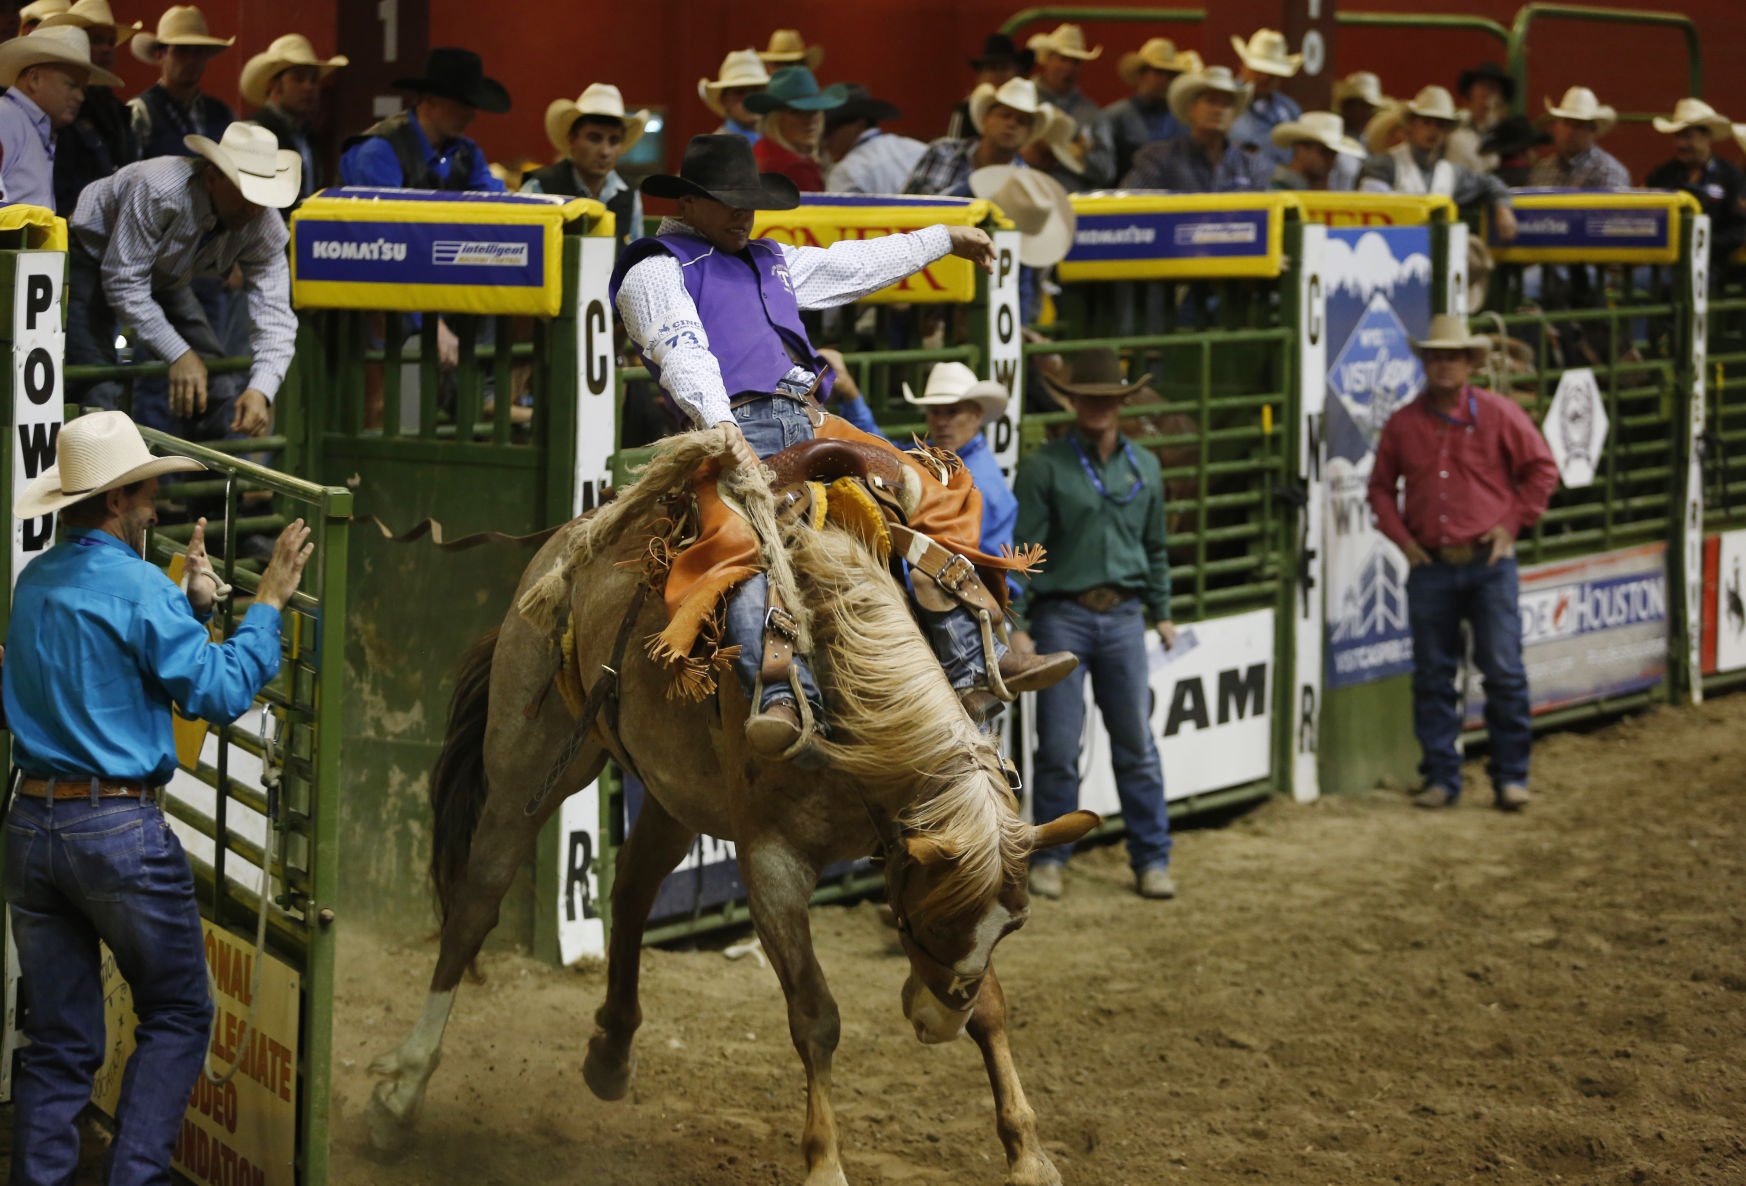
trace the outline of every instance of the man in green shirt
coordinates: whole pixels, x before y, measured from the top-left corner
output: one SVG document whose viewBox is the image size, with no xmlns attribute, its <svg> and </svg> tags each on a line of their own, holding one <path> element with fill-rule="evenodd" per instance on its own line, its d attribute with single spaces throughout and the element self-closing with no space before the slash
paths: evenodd
<svg viewBox="0 0 1746 1186">
<path fill-rule="evenodd" d="M 1074 429 L 1024 459 L 1014 482 L 1018 505 L 1015 544 L 1041 544 L 1048 550 L 1045 569 L 1031 577 L 1013 611 L 1030 626 L 1011 635 L 1015 650 L 1070 651 L 1081 661 L 1073 674 L 1037 694 L 1037 745 L 1033 767 L 1033 817 L 1047 820 L 1078 808 L 1079 750 L 1084 722 L 1084 679 L 1087 672 L 1112 745 L 1114 773 L 1138 892 L 1145 898 L 1172 898 L 1176 891 L 1169 869 L 1171 843 L 1160 757 L 1149 724 L 1147 621 L 1153 623 L 1166 649 L 1174 645 L 1160 464 L 1149 452 L 1135 448 L 1120 431 L 1120 408 L 1151 376 L 1125 382 L 1116 352 L 1090 349 L 1074 355 L 1069 379 L 1048 384 L 1076 413 Z M 1067 852 L 1049 848 L 1033 856 L 1030 891 L 1043 897 L 1059 898 Z"/>
</svg>

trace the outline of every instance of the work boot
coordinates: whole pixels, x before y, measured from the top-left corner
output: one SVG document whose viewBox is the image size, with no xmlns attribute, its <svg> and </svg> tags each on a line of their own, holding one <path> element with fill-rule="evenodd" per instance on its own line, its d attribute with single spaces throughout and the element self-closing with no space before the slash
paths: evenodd
<svg viewBox="0 0 1746 1186">
<path fill-rule="evenodd" d="M 1046 654 L 1032 652 L 1022 655 L 1010 650 L 1001 659 L 999 665 L 1000 676 L 1008 691 L 1015 694 L 1040 690 L 1056 683 L 1071 673 L 1078 666 L 1078 660 L 1072 653 L 1063 651 Z"/>
<path fill-rule="evenodd" d="M 1411 802 L 1416 807 L 1428 809 L 1451 807 L 1455 800 L 1454 793 L 1446 787 L 1434 783 L 1428 785 L 1413 796 Z"/>
<path fill-rule="evenodd" d="M 1059 900 L 1063 893 L 1064 885 L 1063 868 L 1061 864 L 1053 862 L 1032 863 L 1029 874 L 1029 893 L 1051 900 Z"/>
<path fill-rule="evenodd" d="M 987 689 L 971 688 L 959 692 L 961 704 L 974 723 L 981 727 L 991 724 L 1004 709 L 1005 703 Z"/>
<path fill-rule="evenodd" d="M 1166 866 L 1154 865 L 1138 871 L 1136 878 L 1136 890 L 1140 897 L 1156 900 L 1166 900 L 1173 899 L 1177 893 L 1176 885 Z"/>
<path fill-rule="evenodd" d="M 1530 800 L 1529 792 L 1525 785 L 1518 783 L 1506 783 L 1495 790 L 1495 805 L 1499 810 L 1507 812 L 1518 812 L 1526 808 Z"/>
<path fill-rule="evenodd" d="M 795 702 L 790 698 L 782 698 L 773 702 L 760 712 L 749 717 L 745 726 L 745 735 L 752 750 L 761 757 L 770 760 L 779 759 L 801 736 L 801 721 Z"/>
</svg>

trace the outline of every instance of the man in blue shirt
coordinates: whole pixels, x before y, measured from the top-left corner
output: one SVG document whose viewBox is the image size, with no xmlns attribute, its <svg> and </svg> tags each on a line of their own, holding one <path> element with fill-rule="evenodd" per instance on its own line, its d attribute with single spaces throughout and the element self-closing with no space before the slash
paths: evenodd
<svg viewBox="0 0 1746 1186">
<path fill-rule="evenodd" d="M 9 88 L 0 100 L 0 195 L 7 201 L 54 208 L 54 160 L 56 134 L 77 119 L 88 81 L 105 86 L 120 85 L 119 77 L 92 64 L 87 33 L 78 27 L 48 28 L 0 45 L 0 84 Z"/>
<path fill-rule="evenodd" d="M 230 641 L 214 646 L 205 625 L 220 590 L 204 549 L 202 519 L 188 545 L 186 593 L 140 557 L 161 474 L 203 468 L 187 458 L 153 458 L 128 416 L 114 411 L 89 414 L 67 425 L 58 438 L 59 463 L 30 483 L 14 510 L 21 519 L 59 512 L 66 528 L 64 540 L 31 562 L 17 581 L 3 684 L 15 762 L 23 776 L 7 821 L 3 886 L 23 974 L 26 1039 L 14 1079 L 12 1169 L 14 1182 L 70 1182 L 81 1148 L 77 1121 L 104 1057 L 106 1037 L 98 942 L 107 945 L 130 988 L 140 1024 L 121 1090 L 109 1182 L 114 1186 L 165 1183 L 175 1142 L 210 1039 L 212 1013 L 191 868 L 162 811 L 161 789 L 176 766 L 170 705 L 218 723 L 235 719 L 279 670 L 282 609 L 296 589 L 312 548 L 301 519 L 282 532 L 248 613 Z"/>
<path fill-rule="evenodd" d="M 376 124 L 348 142 L 339 165 L 343 185 L 503 192 L 506 186 L 490 174 L 486 156 L 478 144 L 464 134 L 479 111 L 502 114 L 510 111 L 510 96 L 500 82 L 484 75 L 481 57 L 463 48 L 439 47 L 429 51 L 424 72 L 419 77 L 397 80 L 393 86 L 414 93 L 413 107 Z"/>
<path fill-rule="evenodd" d="M 1245 110 L 1239 114 L 1231 129 L 1231 139 L 1237 146 L 1266 160 L 1269 167 L 1288 164 L 1289 152 L 1273 143 L 1270 134 L 1273 128 L 1298 119 L 1303 114 L 1300 105 L 1280 89 L 1285 80 L 1297 75 L 1302 63 L 1302 55 L 1287 53 L 1285 37 L 1277 31 L 1266 28 L 1257 31 L 1246 44 L 1234 35 L 1231 43 L 1242 64 L 1240 80 L 1252 89 L 1252 97 Z"/>
</svg>

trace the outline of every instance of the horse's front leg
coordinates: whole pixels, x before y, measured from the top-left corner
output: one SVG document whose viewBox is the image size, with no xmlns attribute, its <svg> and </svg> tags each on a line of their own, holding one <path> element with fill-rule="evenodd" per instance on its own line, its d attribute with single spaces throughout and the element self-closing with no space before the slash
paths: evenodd
<svg viewBox="0 0 1746 1186">
<path fill-rule="evenodd" d="M 813 950 L 807 904 L 816 885 L 818 870 L 785 843 L 771 838 L 742 844 L 738 857 L 752 919 L 786 996 L 791 1037 L 807 1075 L 807 1115 L 802 1144 L 808 1168 L 805 1186 L 847 1186 L 840 1162 L 837 1128 L 830 1096 L 832 1059 L 840 1036 L 839 1014 Z"/>
<path fill-rule="evenodd" d="M 991 965 L 968 1024 L 968 1032 L 981 1050 L 995 1100 L 997 1129 L 1008 1159 L 1008 1186 L 1060 1186 L 1063 1179 L 1042 1148 L 1038 1134 L 1035 1113 L 1028 1103 L 1015 1068 L 1007 1038 L 1005 999 L 994 969 Z"/>
</svg>

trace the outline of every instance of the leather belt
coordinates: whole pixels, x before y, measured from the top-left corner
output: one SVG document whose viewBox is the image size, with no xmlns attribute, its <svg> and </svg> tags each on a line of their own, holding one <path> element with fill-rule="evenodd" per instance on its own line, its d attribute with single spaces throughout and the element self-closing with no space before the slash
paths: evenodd
<svg viewBox="0 0 1746 1186">
<path fill-rule="evenodd" d="M 1134 591 L 1114 586 L 1102 585 L 1076 593 L 1052 595 L 1057 598 L 1072 600 L 1084 608 L 1096 613 L 1107 613 L 1139 595 Z"/>
<path fill-rule="evenodd" d="M 19 793 L 38 798 L 52 798 L 58 800 L 89 799 L 95 780 L 98 798 L 140 798 L 146 790 L 154 789 L 139 781 L 126 781 L 73 776 L 52 778 L 26 776 L 20 781 Z"/>
<path fill-rule="evenodd" d="M 1472 563 L 1478 550 L 1473 544 L 1466 544 L 1432 549 L 1431 554 L 1436 560 L 1449 565 L 1462 566 Z"/>
</svg>

